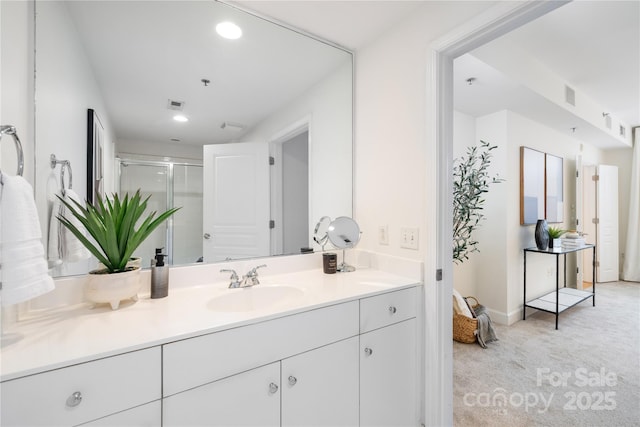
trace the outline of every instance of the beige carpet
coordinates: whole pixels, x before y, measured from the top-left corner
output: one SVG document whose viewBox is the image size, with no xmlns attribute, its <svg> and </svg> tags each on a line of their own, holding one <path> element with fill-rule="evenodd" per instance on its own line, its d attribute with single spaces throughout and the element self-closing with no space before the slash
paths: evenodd
<svg viewBox="0 0 640 427">
<path fill-rule="evenodd" d="M 538 311 L 512 326 L 495 325 L 499 342 L 488 343 L 488 348 L 483 350 L 479 345 L 454 343 L 454 426 L 640 426 L 640 283 L 631 282 L 599 283 L 596 288 L 596 308 L 588 300 L 562 313 L 559 319 L 559 330 L 555 330 L 554 315 Z"/>
</svg>

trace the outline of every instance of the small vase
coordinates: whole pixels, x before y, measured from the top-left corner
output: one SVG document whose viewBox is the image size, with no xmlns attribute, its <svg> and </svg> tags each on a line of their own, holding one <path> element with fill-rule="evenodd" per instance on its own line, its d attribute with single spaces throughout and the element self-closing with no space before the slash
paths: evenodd
<svg viewBox="0 0 640 427">
<path fill-rule="evenodd" d="M 87 283 L 84 290 L 86 300 L 93 304 L 110 303 L 112 310 L 118 310 L 121 301 L 127 299 L 138 300 L 137 294 L 140 289 L 140 268 L 135 268 L 128 271 L 109 274 L 100 269 L 89 272 Z"/>
<path fill-rule="evenodd" d="M 539 250 L 546 250 L 548 246 L 549 242 L 548 227 L 547 223 L 545 219 L 541 219 L 537 221 L 535 229 L 535 239 L 536 245 Z"/>
</svg>

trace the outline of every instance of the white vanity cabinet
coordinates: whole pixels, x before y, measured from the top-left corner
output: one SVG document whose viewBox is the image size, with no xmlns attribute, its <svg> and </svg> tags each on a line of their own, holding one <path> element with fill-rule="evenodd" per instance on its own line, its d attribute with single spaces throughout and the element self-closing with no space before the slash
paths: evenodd
<svg viewBox="0 0 640 427">
<path fill-rule="evenodd" d="M 301 313 L 163 345 L 163 426 L 198 425 L 216 426 L 239 425 L 267 425 L 298 426 L 308 424 L 333 426 L 358 424 L 358 356 L 359 304 L 357 300 Z"/>
<path fill-rule="evenodd" d="M 359 407 L 358 390 L 359 385 L 358 366 L 358 356 L 359 340 L 357 336 L 283 360 L 281 364 L 282 376 L 282 398 L 281 427 L 314 426 L 357 426 L 359 417 L 358 405 Z"/>
<path fill-rule="evenodd" d="M 157 414 L 152 420 L 145 414 L 146 420 L 142 420 L 140 409 L 132 409 L 161 399 L 161 353 L 158 347 L 119 355 L 3 382 L 1 386 L 2 397 L 1 402 L 0 422 L 3 427 L 18 426 L 70 426 L 79 425 L 117 413 L 121 424 L 136 425 L 149 425 L 158 420 Z"/>
<path fill-rule="evenodd" d="M 417 288 L 410 288 L 361 300 L 360 370 L 360 426 L 414 426 L 418 424 L 417 400 L 417 364 L 416 329 Z"/>
<path fill-rule="evenodd" d="M 280 426 L 280 363 L 277 362 L 225 378 L 190 390 L 167 397 L 163 401 L 163 427 L 209 426 L 254 426 L 275 427 Z"/>
</svg>

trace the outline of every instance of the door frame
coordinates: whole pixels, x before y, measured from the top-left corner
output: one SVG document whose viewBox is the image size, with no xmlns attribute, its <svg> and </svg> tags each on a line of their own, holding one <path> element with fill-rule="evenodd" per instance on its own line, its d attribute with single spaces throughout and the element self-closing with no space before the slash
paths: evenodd
<svg viewBox="0 0 640 427">
<path fill-rule="evenodd" d="M 544 0 L 513 3 L 500 2 L 461 26 L 432 42 L 427 52 L 426 122 L 428 147 L 436 147 L 436 155 L 429 149 L 425 150 L 428 156 L 425 160 L 427 187 L 426 200 L 437 200 L 435 204 L 427 203 L 425 207 L 426 230 L 436 230 L 436 244 L 426 247 L 423 276 L 424 284 L 424 325 L 422 345 L 423 363 L 424 394 L 421 398 L 423 419 L 423 424 L 432 426 L 453 425 L 453 372 L 452 315 L 453 264 L 451 255 L 453 222 L 452 217 L 452 195 L 453 179 L 452 175 L 453 115 L 453 60 L 458 57 L 495 39 L 569 2 L 565 1 Z M 431 193 L 435 181 L 435 195 Z"/>
<path fill-rule="evenodd" d="M 270 199 L 271 219 L 275 221 L 275 226 L 271 231 L 271 255 L 283 253 L 283 215 L 282 208 L 283 204 L 282 183 L 283 178 L 282 161 L 282 145 L 290 139 L 303 133 L 308 131 L 308 157 L 307 161 L 308 167 L 308 188 L 312 188 L 311 180 L 313 175 L 312 170 L 311 156 L 312 150 L 312 125 L 311 114 L 304 117 L 291 123 L 277 132 L 268 139 L 269 145 L 270 155 L 275 159 L 275 163 L 271 169 L 270 178 L 270 188 L 271 194 Z M 308 212 L 312 213 L 312 201 L 309 197 L 309 201 Z M 310 217 L 308 218 L 309 224 L 313 224 Z"/>
</svg>

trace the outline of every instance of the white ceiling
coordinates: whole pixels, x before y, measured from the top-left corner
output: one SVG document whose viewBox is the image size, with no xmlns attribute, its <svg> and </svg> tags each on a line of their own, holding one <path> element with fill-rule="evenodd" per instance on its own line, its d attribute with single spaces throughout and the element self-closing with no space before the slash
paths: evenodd
<svg viewBox="0 0 640 427">
<path fill-rule="evenodd" d="M 288 104 L 339 67 L 351 61 L 351 54 L 238 10 L 220 2 L 208 1 L 68 1 L 66 5 L 102 93 L 109 119 L 119 141 L 149 141 L 170 143 L 174 138 L 185 144 L 197 145 L 228 142 L 241 138 L 242 134 Z M 233 21 L 243 29 L 243 37 L 237 41 L 220 38 L 213 30 L 216 24 L 226 20 Z M 185 102 L 182 113 L 189 118 L 189 123 L 178 123 L 171 119 L 177 112 L 167 108 L 169 100 Z M 245 125 L 244 131 L 232 127 L 220 128 L 223 121 Z M 210 80 L 206 87 L 200 79 Z"/>
<path fill-rule="evenodd" d="M 582 1 L 578 0 L 563 6 L 544 16 L 504 36 L 534 56 L 551 70 L 631 126 L 640 125 L 640 1 Z M 428 1 L 295 1 L 234 1 L 240 5 L 322 37 L 356 51 L 379 37 Z M 570 120 L 556 116 L 554 106 L 544 105 L 530 93 L 524 93 L 523 88 L 495 73 L 493 69 L 477 61 L 467 60 L 459 76 L 482 76 L 482 92 L 466 97 L 457 95 L 455 108 L 476 116 L 503 109 L 526 105 L 537 106 L 539 120 L 548 119 L 557 121 L 551 126 L 565 126 Z"/>
</svg>

